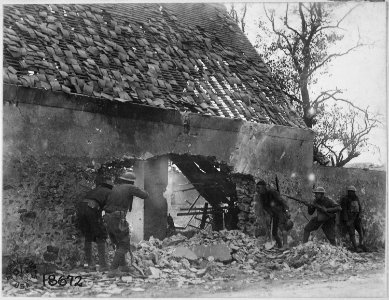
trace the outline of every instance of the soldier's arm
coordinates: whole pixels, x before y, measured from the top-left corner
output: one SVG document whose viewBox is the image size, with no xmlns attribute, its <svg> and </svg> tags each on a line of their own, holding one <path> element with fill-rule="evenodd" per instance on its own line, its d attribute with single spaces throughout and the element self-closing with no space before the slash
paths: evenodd
<svg viewBox="0 0 389 300">
<path fill-rule="evenodd" d="M 330 213 L 339 212 L 337 211 L 342 211 L 342 209 L 340 205 L 335 201 L 333 199 L 329 198 L 330 202 L 330 207 L 326 208 L 326 211 Z"/>
<path fill-rule="evenodd" d="M 343 196 L 340 201 L 342 210 L 341 216 L 342 214 L 342 219 L 347 222 L 348 221 L 348 217 L 346 205 L 346 200 Z"/>
<path fill-rule="evenodd" d="M 131 186 L 130 190 L 131 194 L 137 197 L 142 199 L 146 199 L 149 195 L 147 192 L 135 186 Z"/>
<path fill-rule="evenodd" d="M 279 203 L 287 212 L 289 209 L 289 207 L 286 200 L 282 198 L 279 192 L 274 190 L 273 192 L 272 190 L 272 197 L 274 198 L 273 200 L 277 203 Z"/>
<path fill-rule="evenodd" d="M 308 214 L 311 215 L 315 212 L 316 208 L 314 206 L 310 205 L 308 207 Z M 313 204 L 316 204 L 314 200 Z"/>
</svg>

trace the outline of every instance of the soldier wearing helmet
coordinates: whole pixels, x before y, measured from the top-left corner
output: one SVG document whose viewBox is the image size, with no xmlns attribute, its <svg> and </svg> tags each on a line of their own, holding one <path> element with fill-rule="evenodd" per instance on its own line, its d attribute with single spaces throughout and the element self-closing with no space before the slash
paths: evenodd
<svg viewBox="0 0 389 300">
<path fill-rule="evenodd" d="M 335 246 L 335 240 L 336 212 L 341 211 L 341 207 L 333 200 L 325 195 L 325 189 L 322 187 L 318 187 L 314 190 L 315 198 L 313 205 L 308 206 L 308 212 L 311 216 L 317 210 L 317 215 L 311 219 L 304 229 L 304 233 L 303 242 L 305 243 L 309 241 L 310 232 L 317 230 L 321 227 L 324 233 L 331 244 Z"/>
<path fill-rule="evenodd" d="M 271 233 L 280 249 L 282 247 L 287 248 L 287 232 L 291 230 L 294 224 L 290 219 L 289 207 L 286 201 L 280 196 L 279 192 L 266 186 L 266 181 L 261 180 L 256 183 L 256 190 L 255 203 L 257 210 L 261 207 L 267 212 L 272 219 L 273 224 Z M 278 229 L 280 229 L 282 236 L 282 241 L 278 234 Z M 259 215 L 258 210 L 255 214 Z"/>
<path fill-rule="evenodd" d="M 355 229 L 359 235 L 359 247 L 365 250 L 364 243 L 364 230 L 362 226 L 362 209 L 360 201 L 356 193 L 356 188 L 353 186 L 349 186 L 347 189 L 347 195 L 343 196 L 340 201 L 342 209 L 341 220 L 346 227 L 350 237 L 351 242 L 353 246 L 354 251 L 360 252 L 355 237 Z"/>
<path fill-rule="evenodd" d="M 85 262 L 84 266 L 89 269 L 93 269 L 92 264 L 92 242 L 96 242 L 98 251 L 99 263 L 102 271 L 107 269 L 105 257 L 105 243 L 107 236 L 106 230 L 102 218 L 102 211 L 111 192 L 113 184 L 109 178 L 102 175 L 98 175 L 95 180 L 96 187 L 88 192 L 86 194 L 77 204 L 78 225 L 85 238 L 84 248 L 85 256 Z"/>
<path fill-rule="evenodd" d="M 125 256 L 130 246 L 130 238 L 129 225 L 126 219 L 127 212 L 132 210 L 133 197 L 135 196 L 145 200 L 149 196 L 147 192 L 133 185 L 134 184 L 136 177 L 134 173 L 130 172 L 126 172 L 117 179 L 115 184 L 104 208 L 105 212 L 104 219 L 107 225 L 107 231 L 112 242 L 115 246 L 115 254 L 111 266 L 111 271 L 109 275 L 117 275 L 119 270 L 124 272 L 128 272 Z"/>
</svg>

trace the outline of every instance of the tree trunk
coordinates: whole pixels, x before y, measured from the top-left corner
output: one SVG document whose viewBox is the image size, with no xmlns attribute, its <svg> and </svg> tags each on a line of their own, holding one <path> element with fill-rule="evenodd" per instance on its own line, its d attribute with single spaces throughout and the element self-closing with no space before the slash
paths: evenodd
<svg viewBox="0 0 389 300">
<path fill-rule="evenodd" d="M 308 128 L 312 128 L 313 126 L 313 120 L 312 116 L 309 111 L 310 109 L 310 100 L 308 88 L 308 81 L 307 77 L 302 74 L 301 75 L 300 84 L 301 96 L 303 104 L 303 111 L 304 115 L 303 117 L 304 121 Z"/>
</svg>

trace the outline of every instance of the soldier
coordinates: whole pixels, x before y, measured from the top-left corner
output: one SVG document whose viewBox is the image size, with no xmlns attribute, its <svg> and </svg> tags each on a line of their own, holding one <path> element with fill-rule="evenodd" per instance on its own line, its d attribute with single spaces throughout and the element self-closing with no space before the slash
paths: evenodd
<svg viewBox="0 0 389 300">
<path fill-rule="evenodd" d="M 351 240 L 353 247 L 354 251 L 361 252 L 357 245 L 355 237 L 355 229 L 359 235 L 359 247 L 366 251 L 364 244 L 364 230 L 362 226 L 362 209 L 360 201 L 356 193 L 356 188 L 353 186 L 349 186 L 347 189 L 347 195 L 341 198 L 341 205 L 342 209 L 341 220 L 345 224 Z"/>
<path fill-rule="evenodd" d="M 325 195 L 325 189 L 322 187 L 318 187 L 314 190 L 315 198 L 313 205 L 308 205 L 308 212 L 311 216 L 317 209 L 317 216 L 312 218 L 309 222 L 304 229 L 304 233 L 303 242 L 307 243 L 311 232 L 317 230 L 321 226 L 324 233 L 331 244 L 334 245 L 336 244 L 335 239 L 336 213 L 336 212 L 341 211 L 341 207 L 333 200 L 326 196 Z"/>
<path fill-rule="evenodd" d="M 257 182 L 256 189 L 257 195 L 255 196 L 256 206 L 261 207 L 267 212 L 272 219 L 273 224 L 272 233 L 271 233 L 275 240 L 279 248 L 287 246 L 287 231 L 291 230 L 293 226 L 293 223 L 290 219 L 289 209 L 287 204 L 285 200 L 280 196 L 279 192 L 273 189 L 268 189 L 265 182 L 261 180 Z M 278 227 L 281 230 L 283 239 L 282 242 L 278 234 Z"/>
<path fill-rule="evenodd" d="M 119 269 L 124 272 L 128 272 L 125 256 L 130 246 L 130 240 L 129 225 L 126 219 L 127 212 L 132 210 L 133 196 L 145 199 L 148 197 L 148 193 L 133 185 L 136 178 L 134 173 L 128 171 L 118 178 L 116 184 L 113 188 L 111 193 L 104 208 L 105 212 L 104 220 L 106 221 L 107 229 L 110 238 L 115 247 L 115 254 L 111 266 L 110 276 L 118 274 Z"/>
<path fill-rule="evenodd" d="M 84 250 L 85 252 L 85 267 L 91 268 L 92 262 L 92 242 L 96 242 L 98 251 L 99 263 L 102 271 L 108 270 L 105 258 L 105 243 L 107 236 L 106 230 L 102 218 L 102 210 L 111 192 L 113 184 L 110 179 L 99 175 L 95 180 L 96 186 L 93 190 L 89 191 L 77 204 L 78 225 L 85 238 Z"/>
</svg>

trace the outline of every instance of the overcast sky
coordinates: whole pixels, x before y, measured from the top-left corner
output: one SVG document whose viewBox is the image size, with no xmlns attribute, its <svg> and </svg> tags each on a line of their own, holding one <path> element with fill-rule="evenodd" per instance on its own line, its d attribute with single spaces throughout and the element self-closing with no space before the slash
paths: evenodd
<svg viewBox="0 0 389 300">
<path fill-rule="evenodd" d="M 386 12 L 385 3 L 369 2 L 359 2 L 357 8 L 344 20 L 343 25 L 345 37 L 330 50 L 336 51 L 345 49 L 354 45 L 358 40 L 358 29 L 362 41 L 373 45 L 360 48 L 345 56 L 335 59 L 329 66 L 329 74 L 322 78 L 317 88 L 321 88 L 325 90 L 337 87 L 345 91 L 342 96 L 348 99 L 357 105 L 364 108 L 369 106 L 371 111 L 375 113 L 379 112 L 384 115 L 385 122 L 387 109 L 386 104 Z M 362 154 L 351 162 L 361 162 L 386 163 L 386 157 L 387 153 L 386 146 L 387 142 L 386 123 L 382 128 L 373 130 L 369 137 L 370 142 L 378 146 L 379 151 L 371 151 Z M 250 3 L 247 15 L 247 34 L 250 41 L 254 44 L 257 32 L 257 21 L 259 18 L 263 21 L 267 20 L 263 8 L 263 3 Z M 341 7 L 337 8 L 336 13 L 340 16 L 351 7 L 356 5 L 356 3 L 346 3 Z M 266 6 L 284 11 L 285 3 L 271 3 Z"/>
</svg>

